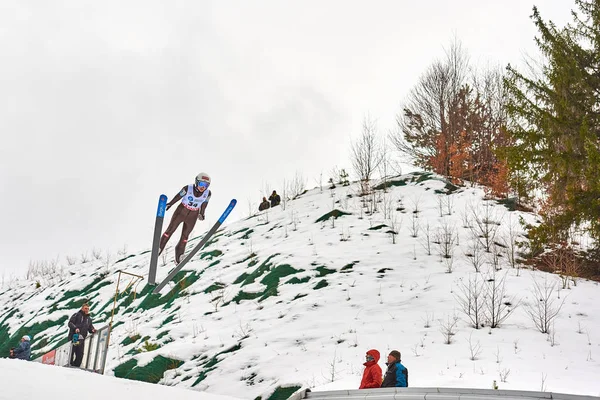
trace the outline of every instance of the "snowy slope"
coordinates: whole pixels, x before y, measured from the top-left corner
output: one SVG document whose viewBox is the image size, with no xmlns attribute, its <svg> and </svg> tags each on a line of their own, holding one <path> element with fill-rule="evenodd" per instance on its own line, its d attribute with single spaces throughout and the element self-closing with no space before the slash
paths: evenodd
<svg viewBox="0 0 600 400">
<path fill-rule="evenodd" d="M 119 298 L 107 367 L 109 374 L 141 379 L 149 376 L 163 384 L 248 399 L 292 392 L 298 388 L 358 388 L 366 349 L 377 348 L 382 354 L 381 367 L 391 349 L 399 349 L 410 374 L 409 385 L 491 388 L 495 379 L 501 389 L 543 390 L 600 396 L 600 321 L 598 299 L 600 291 L 596 282 L 579 281 L 568 290 L 556 290 L 552 297 L 558 304 L 567 298 L 554 324 L 554 336 L 538 333 L 526 309 L 537 302 L 531 292 L 534 281 L 560 282 L 556 275 L 509 267 L 506 254 L 498 259 L 502 269 L 495 274 L 496 282 L 505 277 L 506 310 L 515 310 L 499 328 L 474 329 L 461 311 L 456 297 L 461 283 L 476 275 L 471 259 L 475 213 L 492 219 L 498 243 L 509 241 L 509 230 L 520 230 L 518 219 L 534 224 L 535 216 L 510 210 L 494 201 L 485 201 L 482 189 L 469 187 L 457 190 L 440 179 L 416 173 L 397 178 L 390 191 L 361 199 L 355 186 L 311 190 L 288 204 L 242 221 L 227 223 L 210 243 L 159 296 L 151 295 L 144 282 L 134 287 L 138 294 L 121 293 Z M 112 263 L 94 259 L 69 266 L 63 263 L 63 278 L 39 277 L 4 287 L 0 295 L 0 344 L 13 342 L 25 332 L 33 335 L 34 352 L 39 355 L 65 340 L 65 319 L 78 309 L 83 299 L 91 299 L 96 326 L 109 322 L 118 270 L 147 276 L 149 249 Z M 441 258 L 434 240 L 444 226 L 453 239 L 448 249 L 450 258 Z M 459 317 L 451 344 L 446 344 L 441 327 L 455 315 Z M 492 279 L 493 268 L 487 262 L 478 274 L 480 282 Z M 159 262 L 158 281 L 174 266 L 171 257 L 165 267 Z M 345 213 L 337 218 L 316 222 L 334 210 Z M 216 218 L 222 210 L 209 209 L 208 214 Z M 426 240 L 427 225 L 430 233 L 430 256 Z M 390 227 L 398 232 L 393 243 Z M 189 250 L 201 234 L 187 245 Z M 121 290 L 129 280 L 122 278 Z M 199 226 L 207 229 L 211 222 Z"/>
<path fill-rule="evenodd" d="M 235 400 L 234 397 L 223 396 L 194 392 L 187 390 L 160 386 L 147 383 L 109 377 L 69 368 L 58 368 L 37 363 L 29 363 L 22 361 L 0 359 L 0 368 L 2 372 L 3 382 L 12 384 L 4 384 L 0 393 L 0 400 L 11 400 L 29 398 L 51 400 L 62 400 L 72 395 L 89 400 L 100 400 L 125 398 L 136 399 L 164 399 L 175 398 L 179 400 Z"/>
</svg>

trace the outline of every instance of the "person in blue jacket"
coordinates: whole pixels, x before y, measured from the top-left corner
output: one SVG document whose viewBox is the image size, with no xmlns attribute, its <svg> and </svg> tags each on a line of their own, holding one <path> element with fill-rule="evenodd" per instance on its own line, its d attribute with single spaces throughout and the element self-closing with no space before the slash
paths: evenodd
<svg viewBox="0 0 600 400">
<path fill-rule="evenodd" d="M 408 371 L 406 367 L 401 364 L 401 355 L 399 351 L 393 349 L 388 356 L 387 368 L 381 387 L 408 387 Z"/>
<path fill-rule="evenodd" d="M 30 341 L 31 339 L 28 335 L 24 335 L 21 340 L 18 348 L 11 349 L 11 358 L 20 359 L 30 361 L 31 349 Z"/>
</svg>

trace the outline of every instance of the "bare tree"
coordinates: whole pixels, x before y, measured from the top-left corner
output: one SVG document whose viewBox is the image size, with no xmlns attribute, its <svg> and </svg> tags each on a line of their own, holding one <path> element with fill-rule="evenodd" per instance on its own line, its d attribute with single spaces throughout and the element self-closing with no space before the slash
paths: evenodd
<svg viewBox="0 0 600 400">
<path fill-rule="evenodd" d="M 388 179 L 393 169 L 391 158 L 392 154 L 388 145 L 386 138 L 381 139 L 380 153 L 379 174 L 381 178 L 383 185 L 383 191 L 387 193 L 388 185 Z"/>
<path fill-rule="evenodd" d="M 459 114 L 458 110 L 460 95 L 465 85 L 468 71 L 468 57 L 458 40 L 454 41 L 446 52 L 446 58 L 442 61 L 435 61 L 420 78 L 417 84 L 411 91 L 400 115 L 397 116 L 398 130 L 390 135 L 390 139 L 397 149 L 409 157 L 417 165 L 427 169 L 432 170 L 445 176 L 450 176 L 450 164 L 448 159 L 449 149 L 461 131 L 458 121 Z M 432 159 L 443 159 L 439 166 L 432 165 Z"/>
<path fill-rule="evenodd" d="M 423 232 L 425 236 L 420 242 L 423 247 L 427 252 L 427 255 L 431 255 L 431 244 L 432 242 L 430 225 L 428 221 L 425 227 L 421 229 Z"/>
<path fill-rule="evenodd" d="M 397 214 L 393 211 L 392 213 L 389 220 L 390 226 L 388 232 L 390 235 L 392 240 L 392 244 L 396 244 L 396 235 L 397 237 L 399 231 L 402 224 L 402 217 L 398 218 Z"/>
<path fill-rule="evenodd" d="M 535 326 L 541 333 L 548 334 L 550 331 L 551 326 L 558 315 L 566 299 L 566 296 L 560 303 L 553 297 L 553 293 L 556 286 L 556 281 L 552 282 L 549 281 L 548 276 L 545 276 L 543 282 L 540 282 L 534 278 L 533 280 L 534 284 L 531 292 L 532 296 L 532 303 L 528 304 L 527 308 L 527 312 L 531 318 Z"/>
<path fill-rule="evenodd" d="M 518 261 L 518 251 L 520 243 L 518 240 L 519 231 L 518 229 L 518 225 L 513 219 L 511 214 L 509 214 L 508 221 L 508 230 L 507 234 L 504 238 L 503 244 L 504 244 L 506 248 L 507 260 L 511 267 L 519 269 L 520 265 Z"/>
<path fill-rule="evenodd" d="M 459 305 L 460 309 L 467 317 L 471 322 L 472 326 L 476 329 L 482 328 L 485 315 L 485 300 L 484 281 L 480 278 L 479 274 L 475 273 L 470 275 L 467 281 L 461 279 L 458 284 L 459 293 L 453 293 Z"/>
<path fill-rule="evenodd" d="M 485 263 L 485 259 L 484 255 L 483 248 L 479 240 L 474 239 L 471 243 L 466 254 L 465 254 L 474 268 L 477 273 L 481 272 L 481 268 Z"/>
<path fill-rule="evenodd" d="M 514 296 L 510 298 L 506 299 L 505 281 L 508 272 L 501 277 L 499 277 L 495 269 L 491 268 L 491 272 L 486 281 L 486 290 L 485 294 L 486 300 L 486 314 L 488 319 L 488 323 L 491 328 L 497 328 L 507 319 L 518 306 L 518 302 L 516 301 Z"/>
<path fill-rule="evenodd" d="M 352 143 L 351 148 L 351 160 L 354 171 L 358 177 L 361 185 L 361 195 L 369 194 L 370 188 L 369 183 L 372 176 L 379 166 L 382 160 L 381 153 L 381 146 L 378 139 L 376 124 L 370 117 L 366 116 L 363 120 L 362 132 L 358 140 Z"/>
<path fill-rule="evenodd" d="M 306 186 L 306 181 L 303 176 L 301 172 L 297 171 L 295 174 L 293 180 L 289 181 L 288 192 L 287 194 L 292 201 L 296 199 L 305 192 Z"/>
<path fill-rule="evenodd" d="M 435 237 L 435 242 L 438 246 L 438 253 L 442 259 L 447 259 L 452 258 L 457 238 L 457 233 L 455 228 L 449 221 L 445 220 L 440 226 L 437 231 Z"/>
<path fill-rule="evenodd" d="M 481 354 L 482 348 L 481 350 L 481 345 L 479 341 L 476 342 L 478 343 L 473 343 L 472 338 L 472 331 L 467 341 L 469 345 L 470 355 L 470 360 L 473 361 L 477 360 L 478 356 Z"/>
<path fill-rule="evenodd" d="M 445 320 L 439 320 L 440 326 L 440 331 L 443 335 L 445 344 L 451 344 L 453 341 L 453 337 L 456 333 L 456 325 L 459 320 L 458 316 L 455 314 L 451 316 L 449 314 Z"/>
<path fill-rule="evenodd" d="M 480 241 L 486 252 L 491 253 L 502 218 L 495 212 L 492 205 L 488 202 L 486 202 L 482 209 L 472 205 L 470 207 L 472 225 L 471 230 L 473 234 L 473 237 Z"/>
</svg>

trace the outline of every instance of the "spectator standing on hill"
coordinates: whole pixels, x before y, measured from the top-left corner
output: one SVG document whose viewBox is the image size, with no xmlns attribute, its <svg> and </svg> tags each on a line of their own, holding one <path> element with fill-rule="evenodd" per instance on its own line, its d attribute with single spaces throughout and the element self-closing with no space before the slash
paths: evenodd
<svg viewBox="0 0 600 400">
<path fill-rule="evenodd" d="M 365 367 L 359 389 L 376 388 L 380 388 L 382 381 L 382 371 L 378 363 L 380 358 L 380 354 L 376 349 L 372 349 L 366 352 L 366 362 L 363 364 Z"/>
<path fill-rule="evenodd" d="M 399 351 L 393 349 L 388 356 L 387 369 L 381 387 L 408 387 L 408 372 L 406 367 L 401 364 L 401 355 Z"/>
<path fill-rule="evenodd" d="M 69 341 L 73 343 L 70 365 L 76 367 L 80 367 L 82 362 L 85 344 L 85 339 L 88 333 L 95 333 L 96 329 L 94 328 L 90 314 L 90 308 L 88 304 L 84 303 L 79 311 L 72 315 L 68 323 L 69 329 Z"/>
</svg>

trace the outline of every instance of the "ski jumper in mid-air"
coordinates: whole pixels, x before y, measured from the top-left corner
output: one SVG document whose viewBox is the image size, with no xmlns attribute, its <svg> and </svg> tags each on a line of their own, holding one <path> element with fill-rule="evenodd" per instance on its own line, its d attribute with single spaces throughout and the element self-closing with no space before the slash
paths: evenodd
<svg viewBox="0 0 600 400">
<path fill-rule="evenodd" d="M 181 237 L 175 248 L 175 262 L 179 264 L 187 243 L 188 238 L 194 227 L 197 220 L 205 220 L 205 211 L 211 196 L 211 192 L 208 188 L 211 182 L 210 176 L 205 173 L 199 173 L 195 179 L 195 183 L 183 187 L 179 193 L 167 204 L 166 210 L 180 200 L 181 200 L 172 217 L 169 225 L 160 240 L 159 252 L 162 252 L 171 236 L 181 223 L 183 223 Z"/>
</svg>

